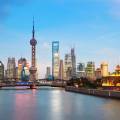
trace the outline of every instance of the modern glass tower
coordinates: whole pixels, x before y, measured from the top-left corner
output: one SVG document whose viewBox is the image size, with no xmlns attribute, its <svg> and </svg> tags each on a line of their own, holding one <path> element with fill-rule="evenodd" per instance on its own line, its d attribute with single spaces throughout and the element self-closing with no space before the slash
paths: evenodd
<svg viewBox="0 0 120 120">
<path fill-rule="evenodd" d="M 59 65 L 60 61 L 59 52 L 59 41 L 53 41 L 52 44 L 52 75 L 54 79 L 58 79 L 59 77 Z"/>
<path fill-rule="evenodd" d="M 85 77 L 85 64 L 83 63 L 78 63 L 77 68 L 77 76 L 78 78 Z"/>
</svg>

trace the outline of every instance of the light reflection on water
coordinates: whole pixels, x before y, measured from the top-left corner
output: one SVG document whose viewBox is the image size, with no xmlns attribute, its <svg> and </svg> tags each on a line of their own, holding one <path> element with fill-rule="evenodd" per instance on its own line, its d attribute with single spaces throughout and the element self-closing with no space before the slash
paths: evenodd
<svg viewBox="0 0 120 120">
<path fill-rule="evenodd" d="M 13 89 L 5 90 L 7 89 L 0 90 L 0 120 L 120 120 L 120 102 L 119 100 L 115 100 L 102 98 L 74 93 L 66 92 L 62 89 L 58 88 L 49 88 L 43 87 L 38 90 L 33 90 L 25 89 L 17 90 Z"/>
</svg>

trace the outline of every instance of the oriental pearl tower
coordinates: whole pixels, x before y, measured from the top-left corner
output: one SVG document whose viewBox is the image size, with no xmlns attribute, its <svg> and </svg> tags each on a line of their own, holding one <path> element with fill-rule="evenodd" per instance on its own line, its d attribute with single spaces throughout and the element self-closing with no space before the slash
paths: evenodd
<svg viewBox="0 0 120 120">
<path fill-rule="evenodd" d="M 33 26 L 32 35 L 32 39 L 30 40 L 30 44 L 32 49 L 32 53 L 31 51 L 32 57 L 31 55 L 32 58 L 31 63 L 31 67 L 29 71 L 30 71 L 30 81 L 34 83 L 30 86 L 31 89 L 35 89 L 36 87 L 35 85 L 36 75 L 37 70 L 36 65 L 36 51 L 37 39 L 36 41 L 35 36 L 34 23 L 34 18 L 33 20 Z"/>
</svg>

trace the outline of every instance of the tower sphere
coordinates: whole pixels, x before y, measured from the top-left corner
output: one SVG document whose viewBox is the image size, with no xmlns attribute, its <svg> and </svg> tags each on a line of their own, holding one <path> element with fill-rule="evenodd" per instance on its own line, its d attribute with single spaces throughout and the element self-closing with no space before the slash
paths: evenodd
<svg viewBox="0 0 120 120">
<path fill-rule="evenodd" d="M 33 37 L 30 41 L 30 45 L 35 46 L 36 46 L 37 42 Z"/>
</svg>

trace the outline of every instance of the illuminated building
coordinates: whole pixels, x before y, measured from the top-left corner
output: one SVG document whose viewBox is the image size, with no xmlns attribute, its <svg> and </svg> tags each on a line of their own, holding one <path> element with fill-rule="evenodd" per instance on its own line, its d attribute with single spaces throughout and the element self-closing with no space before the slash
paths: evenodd
<svg viewBox="0 0 120 120">
<path fill-rule="evenodd" d="M 53 41 L 52 44 L 52 75 L 54 78 L 55 79 L 59 79 L 59 69 L 60 61 L 59 48 L 59 41 Z"/>
<path fill-rule="evenodd" d="M 63 60 L 60 60 L 60 64 L 59 71 L 59 79 L 62 80 L 64 79 L 64 69 L 63 64 Z"/>
<path fill-rule="evenodd" d="M 95 75 L 96 79 L 101 79 L 102 77 L 101 68 L 97 68 L 95 72 Z"/>
<path fill-rule="evenodd" d="M 16 77 L 16 67 L 15 58 L 8 58 L 7 66 L 6 77 L 8 79 L 15 79 Z"/>
<path fill-rule="evenodd" d="M 120 65 L 117 65 L 115 69 L 115 73 L 118 75 L 120 75 Z"/>
<path fill-rule="evenodd" d="M 64 73 L 65 71 L 64 75 L 64 79 L 67 80 L 71 79 L 72 77 L 72 65 L 71 54 L 67 54 L 65 55 L 64 66 Z"/>
<path fill-rule="evenodd" d="M 104 62 L 101 64 L 101 69 L 102 77 L 107 77 L 109 72 L 108 71 L 108 63 Z"/>
<path fill-rule="evenodd" d="M 73 49 L 72 47 L 71 52 L 70 54 L 66 54 L 65 56 L 64 65 L 64 73 L 65 71 L 64 75 L 64 79 L 68 80 L 72 78 L 76 78 L 76 58 L 74 48 Z"/>
<path fill-rule="evenodd" d="M 2 62 L 0 60 L 0 82 L 3 82 L 4 80 L 4 66 Z"/>
<path fill-rule="evenodd" d="M 47 67 L 46 70 L 46 76 L 45 76 L 47 80 L 51 75 L 51 72 L 50 67 Z"/>
<path fill-rule="evenodd" d="M 110 74 L 108 74 L 108 76 L 102 78 L 104 79 L 102 80 L 103 82 L 102 86 L 105 87 L 119 87 L 120 85 L 120 65 L 117 65 L 115 69 L 115 72 L 114 72 Z"/>
<path fill-rule="evenodd" d="M 32 39 L 30 40 L 30 44 L 32 48 L 31 54 L 33 54 L 31 56 L 32 58 L 30 70 L 30 81 L 34 82 L 36 79 L 36 74 L 37 70 L 36 65 L 36 48 L 37 42 L 35 38 L 35 34 L 34 25 L 34 19 L 33 21 L 33 26 L 32 35 Z"/>
<path fill-rule="evenodd" d="M 18 61 L 18 79 L 24 81 L 28 81 L 29 79 L 29 69 L 30 67 L 28 62 L 27 64 L 27 60 L 24 58 L 20 58 Z"/>
<path fill-rule="evenodd" d="M 78 63 L 77 68 L 77 78 L 85 77 L 85 64 L 83 63 Z"/>
<path fill-rule="evenodd" d="M 88 62 L 85 70 L 86 74 L 86 77 L 91 78 L 89 79 L 94 79 L 95 75 L 95 63 L 91 61 L 89 62 Z"/>
<path fill-rule="evenodd" d="M 72 67 L 72 78 L 76 78 L 76 60 L 75 51 L 73 47 L 71 50 L 71 55 Z"/>
</svg>

